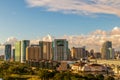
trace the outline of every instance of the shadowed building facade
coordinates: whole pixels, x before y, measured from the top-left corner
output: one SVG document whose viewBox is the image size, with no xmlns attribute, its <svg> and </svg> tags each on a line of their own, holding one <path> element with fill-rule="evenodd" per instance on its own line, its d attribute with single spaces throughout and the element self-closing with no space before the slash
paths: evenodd
<svg viewBox="0 0 120 80">
<path fill-rule="evenodd" d="M 14 62 L 15 60 L 15 49 L 12 49 L 12 58 Z"/>
<path fill-rule="evenodd" d="M 26 48 L 30 45 L 30 41 L 28 40 L 22 40 L 21 43 L 21 63 L 25 63 L 26 61 Z"/>
<path fill-rule="evenodd" d="M 6 44 L 5 47 L 5 61 L 10 61 L 11 57 L 11 46 L 12 48 L 11 44 Z"/>
<path fill-rule="evenodd" d="M 68 60 L 68 50 L 69 52 L 68 45 L 68 41 L 65 39 L 55 39 L 53 42 L 53 60 L 55 61 L 59 61 Z"/>
</svg>

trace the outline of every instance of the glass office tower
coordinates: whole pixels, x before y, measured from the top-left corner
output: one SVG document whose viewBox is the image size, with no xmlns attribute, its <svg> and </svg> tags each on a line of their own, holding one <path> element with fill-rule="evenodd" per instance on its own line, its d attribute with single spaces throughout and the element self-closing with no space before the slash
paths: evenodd
<svg viewBox="0 0 120 80">
<path fill-rule="evenodd" d="M 21 60 L 21 41 L 19 41 L 15 43 L 15 60 L 16 62 L 20 62 Z"/>
<path fill-rule="evenodd" d="M 26 60 L 26 48 L 30 45 L 30 41 L 28 40 L 22 40 L 21 43 L 21 63 L 24 63 Z"/>
<path fill-rule="evenodd" d="M 11 44 L 6 44 L 5 47 L 5 61 L 10 61 L 11 57 Z"/>
</svg>

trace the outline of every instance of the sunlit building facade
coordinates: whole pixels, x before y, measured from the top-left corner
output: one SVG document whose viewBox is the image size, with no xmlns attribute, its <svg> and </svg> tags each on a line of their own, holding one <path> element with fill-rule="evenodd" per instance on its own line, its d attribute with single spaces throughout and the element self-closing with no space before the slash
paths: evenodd
<svg viewBox="0 0 120 80">
<path fill-rule="evenodd" d="M 21 60 L 21 41 L 19 41 L 15 43 L 15 60 L 16 62 L 20 62 Z"/>
<path fill-rule="evenodd" d="M 52 58 L 52 42 L 42 41 L 40 41 L 39 44 L 42 49 L 41 52 L 42 50 L 43 56 L 42 54 L 43 59 L 47 60 L 51 60 Z"/>
<path fill-rule="evenodd" d="M 110 54 L 112 47 L 112 42 L 111 41 L 107 41 L 103 43 L 101 50 L 102 55 L 102 59 L 110 59 Z"/>
<path fill-rule="evenodd" d="M 113 48 L 109 48 L 110 55 L 110 59 L 114 59 L 115 57 L 115 50 Z"/>
<path fill-rule="evenodd" d="M 41 51 L 43 49 L 39 46 L 30 46 L 26 48 L 26 61 L 37 61 L 42 60 L 42 54 Z"/>
<path fill-rule="evenodd" d="M 87 56 L 86 51 L 84 47 L 72 47 L 71 52 L 72 59 L 80 60 L 82 58 L 86 58 Z"/>
</svg>

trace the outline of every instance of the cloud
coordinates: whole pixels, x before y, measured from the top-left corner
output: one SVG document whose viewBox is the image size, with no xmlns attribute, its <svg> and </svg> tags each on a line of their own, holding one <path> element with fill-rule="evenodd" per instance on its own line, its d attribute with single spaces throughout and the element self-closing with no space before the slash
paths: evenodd
<svg viewBox="0 0 120 80">
<path fill-rule="evenodd" d="M 30 43 L 31 45 L 36 44 L 36 45 L 39 44 L 40 39 L 33 39 L 35 40 L 30 40 Z"/>
<path fill-rule="evenodd" d="M 4 49 L 6 48 L 2 45 L 0 45 L 0 55 L 3 55 L 5 51 Z"/>
<path fill-rule="evenodd" d="M 30 43 L 33 44 L 39 44 L 39 41 L 45 41 L 52 42 L 54 39 L 54 37 L 48 34 L 48 35 L 38 39 L 30 40 Z"/>
<path fill-rule="evenodd" d="M 85 15 L 100 14 L 98 13 L 102 14 L 100 13 L 105 14 L 111 14 L 115 15 L 120 16 L 120 0 L 25 0 L 27 3 L 29 7 L 41 7 L 46 8 L 47 11 L 60 12 L 64 13 L 77 14 L 81 14 L 79 15 L 83 14 Z"/>
<path fill-rule="evenodd" d="M 110 31 L 98 30 L 94 31 L 88 35 L 78 35 L 68 36 L 66 35 L 62 37 L 66 39 L 69 41 L 69 45 L 72 47 L 73 46 L 78 47 L 82 46 L 80 47 L 85 46 L 86 46 L 88 50 L 89 49 L 95 49 L 95 51 L 100 51 L 100 49 L 103 43 L 108 40 L 111 41 L 112 41 L 113 47 L 114 48 L 117 50 L 120 50 L 120 44 L 119 46 L 120 42 L 120 27 L 115 27 Z"/>
<path fill-rule="evenodd" d="M 41 40 L 46 41 L 52 42 L 54 39 L 54 37 L 48 34 L 47 36 L 43 37 L 44 38 Z"/>
<path fill-rule="evenodd" d="M 4 43 L 5 44 L 3 45 L 8 44 L 14 45 L 16 41 L 17 42 L 18 41 L 17 38 L 13 37 L 9 37 Z"/>
<path fill-rule="evenodd" d="M 14 48 L 15 41 L 16 43 L 18 41 L 17 38 L 13 37 L 9 37 L 9 39 L 8 37 L 6 41 L 5 39 L 5 42 L 0 45 L 0 55 L 3 55 L 5 52 L 5 46 L 6 44 L 10 44 L 14 47 L 11 48 Z"/>
<path fill-rule="evenodd" d="M 100 51 L 100 49 L 103 43 L 108 40 L 111 41 L 112 41 L 113 47 L 114 48 L 116 49 L 114 50 L 120 50 L 120 27 L 115 27 L 111 30 L 109 31 L 99 30 L 101 29 L 97 30 L 96 30 L 88 34 L 84 35 L 83 34 L 81 35 L 65 35 L 61 37 L 56 37 L 58 38 L 67 39 L 69 43 L 69 47 L 71 48 L 72 47 L 81 47 L 86 46 L 86 47 L 88 50 L 93 49 L 96 51 Z M 45 36 L 43 37 L 38 39 L 30 40 L 31 44 L 38 44 L 40 40 L 41 41 L 53 41 L 55 38 L 56 40 L 56 38 L 50 35 Z M 4 52 L 4 45 L 7 44 L 12 44 L 12 45 L 18 40 L 14 37 L 9 37 L 2 46 L 1 44 L 0 47 L 0 54 L 3 54 Z"/>
</svg>

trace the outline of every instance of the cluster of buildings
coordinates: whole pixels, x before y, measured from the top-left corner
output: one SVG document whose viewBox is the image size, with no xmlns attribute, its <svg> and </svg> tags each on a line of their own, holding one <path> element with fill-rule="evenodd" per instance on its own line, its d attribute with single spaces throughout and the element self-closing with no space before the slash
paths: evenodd
<svg viewBox="0 0 120 80">
<path fill-rule="evenodd" d="M 113 73 L 112 69 L 110 68 L 114 65 L 115 67 L 113 68 L 115 73 L 116 70 L 116 73 L 120 73 L 119 66 L 120 68 L 120 64 L 118 60 L 119 58 L 120 60 L 120 53 L 115 51 L 112 47 L 112 43 L 113 42 L 109 41 L 104 42 L 102 46 L 101 47 L 101 52 L 94 52 L 94 50 L 93 49 L 89 51 L 84 47 L 72 47 L 70 50 L 69 45 L 69 44 L 67 40 L 65 39 L 55 39 L 51 42 L 45 41 L 39 41 L 39 43 L 37 44 L 30 44 L 30 42 L 29 40 L 25 40 L 19 41 L 15 43 L 14 47 L 10 44 L 6 44 L 5 47 L 5 52 L 4 56 L 0 56 L 0 59 L 4 58 L 5 61 L 12 61 L 24 63 L 30 63 L 30 65 L 37 66 L 37 67 L 40 66 L 43 68 L 49 68 L 56 69 L 60 71 L 68 70 L 70 66 L 71 70 L 85 72 L 102 72 L 106 73 L 108 70 Z M 90 60 L 96 60 L 98 61 L 94 63 L 96 64 L 89 64 L 91 63 Z M 70 61 L 72 64 L 72 65 L 68 62 Z M 78 63 L 75 62 L 78 61 Z M 58 64 L 60 65 L 58 66 L 57 66 Z M 69 67 L 68 65 L 69 63 Z M 106 65 L 107 63 L 107 67 Z"/>
<path fill-rule="evenodd" d="M 111 59 L 115 59 L 115 52 L 113 48 L 112 47 L 112 42 L 108 41 L 104 42 L 101 49 L 101 52 L 94 52 L 94 50 L 93 49 L 89 51 L 84 48 L 86 47 L 73 47 L 70 49 L 69 50 L 68 41 L 65 39 L 54 39 L 54 41 L 52 42 L 42 41 L 38 41 L 40 42 L 36 45 L 31 45 L 29 40 L 25 40 L 19 41 L 15 43 L 15 44 L 13 49 L 11 44 L 6 44 L 5 47 L 5 55 L 4 59 L 7 61 L 13 60 L 14 61 L 24 63 L 27 61 L 35 61 L 46 60 L 61 61 L 76 60 L 93 58 L 102 59 L 107 59 L 105 60 Z"/>
<path fill-rule="evenodd" d="M 53 42 L 39 41 L 39 44 L 35 45 L 30 45 L 30 41 L 29 40 L 25 40 L 19 41 L 15 43 L 15 47 L 14 50 L 10 44 L 6 44 L 5 47 L 5 60 L 8 61 L 12 60 L 18 62 L 25 63 L 27 61 L 32 61 L 47 60 L 60 61 L 64 60 L 68 60 L 70 55 L 68 45 L 68 41 L 65 39 L 55 39 Z"/>
</svg>

